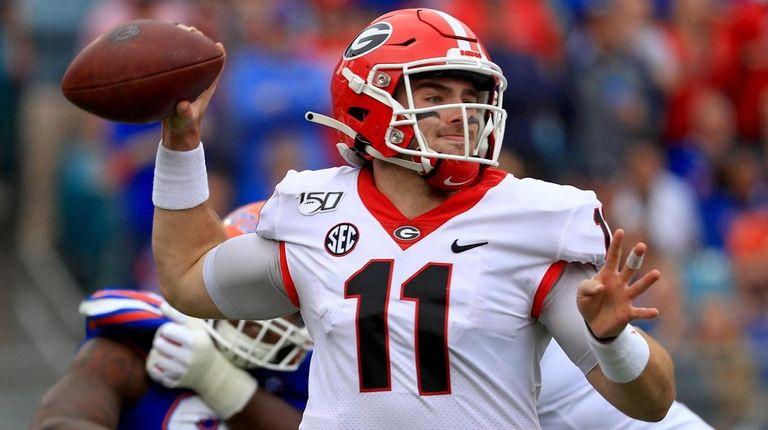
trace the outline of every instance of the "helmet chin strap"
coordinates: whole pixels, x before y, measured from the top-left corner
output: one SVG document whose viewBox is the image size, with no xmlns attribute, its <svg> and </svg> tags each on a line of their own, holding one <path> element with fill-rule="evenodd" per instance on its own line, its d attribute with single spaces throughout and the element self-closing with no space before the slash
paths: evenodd
<svg viewBox="0 0 768 430">
<path fill-rule="evenodd" d="M 443 159 L 426 159 L 434 165 L 429 172 L 423 175 L 429 185 L 436 189 L 444 191 L 458 191 L 465 188 L 474 183 L 480 172 L 480 164 L 473 162 L 461 160 Z"/>
<path fill-rule="evenodd" d="M 475 162 L 460 160 L 438 158 L 420 157 L 413 157 L 419 160 L 424 167 L 422 172 L 422 176 L 432 188 L 443 191 L 458 191 L 465 188 L 474 183 L 480 171 L 480 164 Z M 426 147 L 426 151 L 433 153 L 436 151 Z"/>
</svg>

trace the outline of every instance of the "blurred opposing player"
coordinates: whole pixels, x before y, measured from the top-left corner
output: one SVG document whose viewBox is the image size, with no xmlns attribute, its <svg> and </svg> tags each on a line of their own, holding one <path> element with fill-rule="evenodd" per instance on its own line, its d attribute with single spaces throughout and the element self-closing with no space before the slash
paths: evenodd
<svg viewBox="0 0 768 430">
<path fill-rule="evenodd" d="M 80 311 L 86 320 L 86 339 L 79 349 L 71 367 L 65 376 L 45 394 L 35 415 L 31 428 L 52 428 L 90 429 L 103 428 L 138 429 L 296 429 L 307 400 L 308 352 L 312 344 L 297 315 L 262 321 L 199 320 L 179 313 L 155 294 L 116 289 L 97 291 L 81 303 Z M 248 218 L 235 213 L 224 222 L 232 236 L 242 234 L 242 228 L 251 228 Z"/>
<path fill-rule="evenodd" d="M 80 347 L 68 372 L 44 395 L 32 421 L 31 429 L 57 428 L 66 429 L 201 429 L 205 428 L 296 429 L 305 403 L 306 379 L 295 380 L 292 371 L 301 365 L 309 344 L 304 329 L 284 321 L 269 321 L 264 335 L 274 336 L 283 347 L 273 349 L 267 341 L 254 346 L 254 339 L 244 340 L 235 325 L 215 333 L 229 340 L 229 345 L 242 340 L 239 349 L 218 348 L 211 334 L 215 329 L 204 321 L 185 317 L 165 304 L 160 296 L 150 293 L 116 289 L 98 291 L 81 302 L 80 311 L 86 321 L 86 339 Z M 252 369 L 256 363 L 289 372 L 280 380 L 276 370 Z M 294 355 L 290 363 L 281 360 L 287 354 Z M 230 324 L 228 320 L 217 324 Z"/>
<path fill-rule="evenodd" d="M 314 341 L 307 405 L 300 424 L 302 429 L 363 428 L 539 428 L 536 407 L 540 357 L 553 336 L 598 391 L 626 414 L 649 421 L 663 419 L 675 397 L 672 360 L 661 345 L 629 323 L 655 317 L 659 310 L 634 306 L 633 301 L 654 284 L 661 274 L 654 270 L 631 283 L 647 246 L 635 244 L 625 265 L 622 255 L 623 230 L 611 234 L 601 215 L 601 205 L 593 192 L 531 179 L 519 179 L 497 169 L 506 112 L 501 108 L 506 79 L 469 28 L 452 16 L 433 9 L 408 9 L 389 12 L 371 22 L 349 45 L 331 76 L 334 118 L 308 112 L 307 118 L 340 131 L 339 149 L 350 166 L 313 171 L 289 172 L 263 207 L 255 233 L 228 239 L 210 205 L 200 127 L 215 85 L 194 102 L 180 102 L 175 116 L 164 120 L 154 179 L 153 251 L 164 297 L 183 312 L 204 318 L 265 319 L 300 312 Z"/>
</svg>

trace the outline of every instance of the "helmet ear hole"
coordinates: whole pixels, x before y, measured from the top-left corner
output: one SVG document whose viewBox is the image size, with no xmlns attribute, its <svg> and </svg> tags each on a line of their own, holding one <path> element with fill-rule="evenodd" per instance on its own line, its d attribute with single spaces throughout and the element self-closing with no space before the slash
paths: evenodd
<svg viewBox="0 0 768 430">
<path fill-rule="evenodd" d="M 365 109 L 358 107 L 350 107 L 347 113 L 352 117 L 361 122 L 364 121 L 369 112 L 367 109 Z"/>
</svg>

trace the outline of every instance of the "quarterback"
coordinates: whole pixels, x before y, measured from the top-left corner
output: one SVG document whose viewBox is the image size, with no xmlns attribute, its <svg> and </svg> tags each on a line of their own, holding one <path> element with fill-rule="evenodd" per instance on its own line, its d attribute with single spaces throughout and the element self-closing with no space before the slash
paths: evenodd
<svg viewBox="0 0 768 430">
<path fill-rule="evenodd" d="M 647 247 L 643 243 L 633 245 L 624 264 L 622 230 L 610 233 L 595 193 L 532 179 L 520 179 L 497 169 L 506 114 L 501 106 L 507 80 L 472 31 L 454 17 L 430 8 L 392 11 L 374 20 L 350 43 L 331 76 L 333 117 L 310 112 L 306 119 L 339 131 L 339 149 L 350 166 L 315 171 L 289 172 L 262 208 L 255 232 L 229 239 L 209 205 L 203 147 L 200 141 L 201 122 L 216 83 L 197 100 L 179 102 L 175 116 L 165 119 L 155 169 L 153 249 L 165 298 L 186 314 L 209 318 L 268 319 L 300 311 L 315 345 L 309 373 L 309 396 L 300 427 L 304 429 L 361 428 L 540 428 L 535 408 L 540 379 L 539 360 L 553 337 L 601 395 L 627 415 L 647 421 L 663 420 L 675 396 L 672 361 L 664 348 L 630 322 L 655 317 L 659 310 L 632 305 L 661 275 L 656 269 L 633 281 Z"/>
</svg>

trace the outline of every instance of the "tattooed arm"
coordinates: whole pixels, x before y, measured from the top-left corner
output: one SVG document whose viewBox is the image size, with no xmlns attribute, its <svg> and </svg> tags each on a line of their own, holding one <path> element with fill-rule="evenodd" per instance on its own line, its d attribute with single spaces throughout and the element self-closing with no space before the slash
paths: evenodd
<svg viewBox="0 0 768 430">
<path fill-rule="evenodd" d="M 150 382 L 144 369 L 144 360 L 139 354 L 122 344 L 103 338 L 94 338 L 81 347 L 66 374 L 52 387 L 45 393 L 33 418 L 30 430 L 59 430 L 76 429 L 80 430 L 113 429 L 117 427 L 123 405 L 138 399 L 148 390 Z"/>
</svg>

